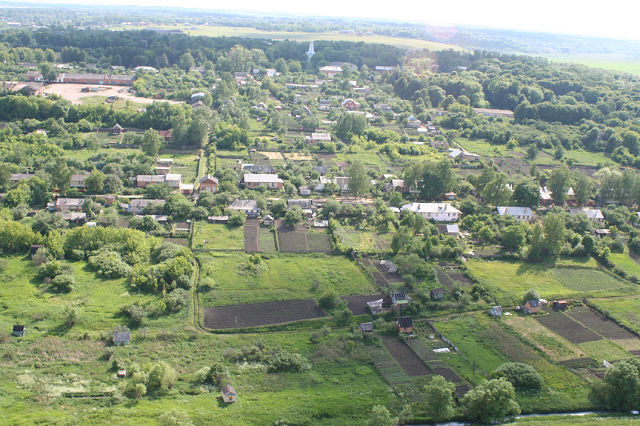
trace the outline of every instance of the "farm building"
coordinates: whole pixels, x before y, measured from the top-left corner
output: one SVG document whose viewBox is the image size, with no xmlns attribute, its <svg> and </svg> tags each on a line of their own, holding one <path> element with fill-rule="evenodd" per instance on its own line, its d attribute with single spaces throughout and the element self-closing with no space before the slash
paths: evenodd
<svg viewBox="0 0 640 426">
<path fill-rule="evenodd" d="M 256 200 L 238 199 L 232 202 L 227 209 L 240 211 L 244 213 L 248 217 L 256 218 L 259 214 L 259 210 L 258 205 Z"/>
<path fill-rule="evenodd" d="M 217 192 L 218 186 L 218 179 L 212 176 L 207 174 L 207 175 L 200 179 L 199 190 L 202 191 L 214 193 Z"/>
<path fill-rule="evenodd" d="M 405 333 L 409 334 L 413 333 L 413 321 L 411 317 L 409 316 L 405 316 L 403 317 L 399 317 L 397 321 L 397 323 L 398 329 L 400 333 Z"/>
<path fill-rule="evenodd" d="M 536 313 L 540 312 L 541 308 L 541 304 L 540 300 L 529 300 L 527 301 L 526 301 L 522 308 L 524 312 L 525 313 L 529 314 Z"/>
<path fill-rule="evenodd" d="M 440 300 L 444 298 L 445 294 L 444 288 L 437 288 L 430 291 L 430 296 L 431 300 Z"/>
<path fill-rule="evenodd" d="M 421 215 L 427 219 L 438 221 L 450 222 L 457 221 L 461 212 L 450 204 L 446 203 L 412 203 L 401 206 L 402 211 L 408 210 Z"/>
<path fill-rule="evenodd" d="M 44 95 L 44 84 L 40 82 L 35 82 L 27 84 L 20 90 L 29 96 L 33 96 Z"/>
<path fill-rule="evenodd" d="M 24 336 L 26 332 L 25 327 L 24 325 L 13 325 L 13 329 L 12 334 L 17 337 Z"/>
<path fill-rule="evenodd" d="M 246 188 L 256 189 L 263 185 L 270 189 L 283 189 L 284 185 L 284 181 L 279 178 L 277 174 L 244 174 L 243 178 L 243 182 Z"/>
<path fill-rule="evenodd" d="M 490 316 L 495 317 L 501 317 L 502 313 L 502 306 L 496 305 L 498 306 L 492 306 L 489 312 Z"/>
<path fill-rule="evenodd" d="M 400 291 L 393 292 L 392 297 L 392 304 L 395 306 L 404 306 L 410 303 L 411 299 L 405 292 L 400 290 Z"/>
<path fill-rule="evenodd" d="M 313 132 L 310 136 L 306 136 L 305 139 L 306 142 L 314 145 L 319 142 L 329 142 L 331 141 L 331 137 L 329 133 L 317 133 Z"/>
<path fill-rule="evenodd" d="M 56 79 L 56 83 L 83 84 L 109 85 L 132 86 L 135 76 L 131 75 L 112 75 L 88 73 L 61 73 Z"/>
<path fill-rule="evenodd" d="M 128 328 L 123 326 L 120 326 L 113 329 L 112 336 L 113 344 L 117 346 L 122 346 L 130 344 L 130 332 Z"/>
<path fill-rule="evenodd" d="M 362 332 L 373 332 L 373 323 L 371 322 L 364 322 L 366 323 L 361 323 L 359 326 L 359 331 Z"/>
<path fill-rule="evenodd" d="M 397 273 L 398 269 L 396 265 L 391 261 L 386 259 L 384 259 L 380 261 L 380 265 L 386 269 L 388 273 Z"/>
<path fill-rule="evenodd" d="M 524 221 L 528 222 L 535 218 L 536 215 L 533 212 L 529 207 L 500 206 L 496 208 L 497 214 L 501 216 L 505 216 L 506 215 L 511 216 L 520 221 Z"/>
<path fill-rule="evenodd" d="M 222 398 L 225 403 L 232 403 L 237 402 L 237 394 L 234 388 L 230 385 L 225 385 L 222 389 Z"/>
<path fill-rule="evenodd" d="M 210 223 L 227 224 L 229 220 L 229 216 L 209 216 L 207 220 L 209 224 Z"/>
</svg>

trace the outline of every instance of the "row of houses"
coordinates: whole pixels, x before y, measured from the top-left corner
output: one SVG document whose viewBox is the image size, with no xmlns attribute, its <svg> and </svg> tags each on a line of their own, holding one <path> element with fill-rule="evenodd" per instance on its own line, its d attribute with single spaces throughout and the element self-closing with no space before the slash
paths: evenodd
<svg viewBox="0 0 640 426">
<path fill-rule="evenodd" d="M 55 78 L 55 83 L 82 84 L 105 85 L 132 86 L 135 79 L 134 75 L 101 74 L 91 73 L 61 73 Z M 26 75 L 27 81 L 39 82 L 43 82 L 44 78 L 41 72 L 37 71 L 27 71 Z"/>
</svg>

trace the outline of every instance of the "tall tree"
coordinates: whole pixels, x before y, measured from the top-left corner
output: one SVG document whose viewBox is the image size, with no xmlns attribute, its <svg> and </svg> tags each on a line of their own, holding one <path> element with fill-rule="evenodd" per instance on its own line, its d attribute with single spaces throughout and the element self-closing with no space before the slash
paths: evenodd
<svg viewBox="0 0 640 426">
<path fill-rule="evenodd" d="M 592 180 L 580 171 L 576 171 L 573 175 L 573 185 L 572 185 L 574 192 L 576 203 L 580 206 L 584 205 L 590 198 L 592 194 L 593 190 L 593 185 Z"/>
<path fill-rule="evenodd" d="M 552 194 L 553 199 L 556 204 L 563 205 L 566 199 L 569 186 L 569 169 L 565 167 L 561 167 L 553 170 L 550 177 L 549 182 L 549 188 Z"/>
<path fill-rule="evenodd" d="M 453 409 L 454 405 L 453 394 L 455 387 L 454 383 L 448 382 L 443 376 L 435 375 L 429 384 L 424 387 L 424 394 L 425 408 L 433 420 L 438 421 L 449 419 L 453 414 Z"/>
<path fill-rule="evenodd" d="M 518 206 L 536 208 L 539 204 L 539 197 L 540 195 L 538 185 L 534 182 L 530 181 L 526 181 L 518 184 L 515 188 L 512 196 L 515 204 Z"/>
<path fill-rule="evenodd" d="M 163 143 L 163 139 L 157 131 L 153 129 L 148 129 L 144 134 L 142 139 L 141 148 L 144 153 L 148 156 L 152 158 L 157 157 L 159 151 Z"/>
<path fill-rule="evenodd" d="M 521 409 L 515 399 L 515 391 L 512 384 L 506 378 L 501 378 L 488 381 L 481 384 L 466 394 L 462 400 L 462 405 L 466 414 L 468 419 L 474 420 L 484 423 L 501 422 L 507 417 L 518 415 Z"/>
<path fill-rule="evenodd" d="M 349 181 L 348 185 L 350 190 L 355 196 L 359 196 L 365 193 L 369 190 L 370 184 L 370 179 L 363 164 L 360 160 L 354 160 L 351 165 L 348 171 Z"/>
</svg>

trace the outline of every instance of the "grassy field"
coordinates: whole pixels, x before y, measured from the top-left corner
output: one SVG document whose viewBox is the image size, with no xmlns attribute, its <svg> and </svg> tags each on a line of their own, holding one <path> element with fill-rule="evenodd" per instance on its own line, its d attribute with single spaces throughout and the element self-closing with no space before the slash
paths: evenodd
<svg viewBox="0 0 640 426">
<path fill-rule="evenodd" d="M 590 302 L 594 303 L 598 309 L 610 315 L 620 323 L 626 326 L 637 333 L 640 333 L 640 297 L 622 297 L 618 298 L 614 298 L 590 299 Z"/>
<path fill-rule="evenodd" d="M 520 148 L 510 149 L 505 145 L 495 145 L 491 144 L 485 140 L 474 140 L 461 137 L 456 138 L 456 142 L 468 151 L 485 157 L 512 157 L 517 156 L 516 153 L 521 153 L 524 151 Z"/>
<path fill-rule="evenodd" d="M 569 297 L 602 296 L 633 294 L 639 292 L 635 286 L 617 279 L 601 271 L 590 269 L 553 268 L 548 265 L 499 261 L 483 261 L 474 259 L 466 264 L 476 279 L 495 291 L 499 301 L 504 304 L 519 303 L 522 296 L 528 289 L 536 289 L 542 297 L 548 299 Z"/>
<path fill-rule="evenodd" d="M 614 265 L 622 270 L 630 276 L 640 277 L 640 265 L 633 259 L 632 259 L 628 253 L 610 253 L 609 258 Z"/>
<path fill-rule="evenodd" d="M 0 328 L 3 332 L 9 331 L 12 324 L 24 324 L 28 327 L 27 341 L 47 335 L 57 335 L 87 333 L 94 335 L 107 331 L 117 325 L 126 324 L 127 320 L 120 315 L 121 307 L 137 302 L 143 303 L 157 300 L 156 296 L 129 293 L 125 279 L 102 279 L 89 269 L 84 262 L 69 262 L 76 281 L 76 288 L 68 294 L 58 294 L 49 291 L 46 284 L 37 278 L 37 269 L 29 258 L 10 257 L 5 268 L 0 274 L 2 285 L 0 293 Z M 64 325 L 64 310 L 68 307 L 75 307 L 81 316 L 79 321 L 69 332 Z M 147 325 L 151 327 L 162 327 L 176 320 L 172 315 L 150 320 Z M 176 314 L 181 317 L 187 314 Z"/>
<path fill-rule="evenodd" d="M 524 344 L 517 336 L 510 333 L 503 325 L 501 321 L 492 320 L 482 312 L 437 320 L 434 325 L 459 348 L 460 352 L 476 364 L 476 377 L 468 375 L 472 372 L 470 363 L 460 360 L 468 365 L 464 368 L 450 364 L 454 370 L 472 382 L 477 382 L 504 363 L 510 361 L 527 363 L 536 369 L 542 376 L 545 384 L 539 394 L 517 394 L 517 399 L 524 411 L 537 411 L 570 410 L 590 406 L 587 400 L 588 384 L 577 376 L 560 366 L 551 363 L 528 345 Z"/>
<path fill-rule="evenodd" d="M 334 231 L 343 245 L 352 249 L 362 252 L 379 252 L 390 251 L 391 240 L 393 239 L 393 233 L 389 232 L 384 234 L 368 231 L 363 231 L 345 227 L 340 227 L 335 231 Z"/>
<path fill-rule="evenodd" d="M 576 63 L 588 66 L 610 70 L 625 72 L 636 75 L 640 75 L 640 60 L 636 59 L 630 59 L 620 55 L 612 54 L 595 54 L 593 55 L 564 55 L 551 57 L 550 59 L 559 62 L 567 62 Z"/>
<path fill-rule="evenodd" d="M 204 222 L 196 222 L 193 238 L 193 249 L 216 250 L 242 250 L 244 247 L 244 231 L 242 226 L 231 226 L 223 224 L 211 224 Z"/>
<path fill-rule="evenodd" d="M 271 301 L 310 298 L 318 299 L 326 290 L 333 289 L 340 295 L 372 294 L 376 290 L 366 274 L 353 262 L 342 256 L 312 255 L 265 255 L 258 272 L 250 272 L 246 269 L 250 256 L 243 253 L 212 253 L 198 255 L 202 266 L 201 277 L 201 286 L 206 285 L 210 287 L 203 294 L 203 306 L 218 306 L 245 303 L 254 303 Z"/>
<path fill-rule="evenodd" d="M 309 32 L 265 31 L 247 27 L 219 26 L 200 26 L 194 30 L 178 25 L 168 26 L 156 26 L 165 29 L 181 29 L 193 36 L 230 37 L 240 37 L 266 39 L 281 40 L 290 40 L 302 42 L 316 41 L 320 40 L 361 42 L 385 44 L 395 46 L 402 49 L 417 50 L 427 49 L 432 51 L 436 51 L 452 49 L 460 51 L 465 50 L 454 45 L 409 38 L 387 36 L 381 35 L 371 35 L 341 34 L 337 32 Z M 141 29 L 144 27 L 116 27 L 119 29 Z"/>
<path fill-rule="evenodd" d="M 171 168 L 171 173 L 176 173 L 182 175 L 183 182 L 188 183 L 194 183 L 197 173 L 198 162 L 196 154 L 171 154 L 173 159 L 174 159 L 174 163 Z"/>
</svg>

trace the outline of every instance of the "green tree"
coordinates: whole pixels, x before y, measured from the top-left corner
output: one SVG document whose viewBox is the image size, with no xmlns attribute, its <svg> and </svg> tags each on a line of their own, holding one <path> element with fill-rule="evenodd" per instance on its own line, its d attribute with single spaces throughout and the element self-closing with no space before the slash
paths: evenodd
<svg viewBox="0 0 640 426">
<path fill-rule="evenodd" d="M 550 177 L 549 182 L 549 189 L 556 204 L 563 205 L 566 199 L 569 186 L 569 180 L 570 174 L 569 169 L 565 167 L 561 167 L 553 170 Z"/>
<path fill-rule="evenodd" d="M 286 212 L 283 220 L 286 225 L 292 227 L 301 222 L 303 218 L 303 213 L 302 209 L 298 206 L 293 206 Z"/>
<path fill-rule="evenodd" d="M 383 406 L 379 405 L 374 405 L 368 417 L 367 426 L 396 426 L 399 421 L 397 417 L 393 417 L 387 408 Z"/>
<path fill-rule="evenodd" d="M 151 368 L 148 374 L 147 389 L 149 393 L 156 393 L 165 392 L 173 386 L 177 376 L 175 370 L 164 361 L 160 361 Z"/>
<path fill-rule="evenodd" d="M 512 225 L 505 227 L 502 231 L 502 244 L 505 249 L 517 252 L 523 247 L 526 241 L 526 233 L 522 225 L 518 224 L 516 225 Z"/>
<path fill-rule="evenodd" d="M 558 256 L 565 240 L 565 222 L 563 216 L 558 214 L 550 214 L 544 217 L 544 228 L 545 238 L 544 242 L 545 246 L 545 252 L 554 258 Z"/>
<path fill-rule="evenodd" d="M 89 193 L 95 194 L 99 194 L 103 193 L 104 189 L 104 182 L 106 177 L 105 174 L 95 169 L 93 169 L 89 177 L 87 177 L 85 181 L 86 189 Z"/>
<path fill-rule="evenodd" d="M 435 375 L 429 384 L 424 387 L 423 397 L 426 410 L 432 419 L 436 421 L 440 421 L 448 419 L 454 414 L 454 403 L 453 394 L 455 390 L 455 385 L 448 381 L 443 376 Z"/>
<path fill-rule="evenodd" d="M 491 374 L 491 378 L 495 378 L 504 377 L 512 384 L 517 391 L 530 391 L 537 392 L 542 388 L 543 382 L 542 378 L 538 372 L 534 368 L 527 364 L 514 362 L 509 362 L 502 365 Z"/>
<path fill-rule="evenodd" d="M 148 156 L 152 158 L 156 158 L 161 147 L 163 143 L 163 139 L 157 131 L 153 129 L 148 129 L 144 134 L 142 139 L 141 148 L 144 153 Z"/>
<path fill-rule="evenodd" d="M 479 385 L 467 393 L 462 400 L 461 404 L 468 419 L 484 423 L 501 422 L 506 418 L 520 414 L 520 408 L 518 404 L 515 400 L 515 391 L 513 386 L 506 378 L 499 378 L 490 380 Z"/>
<path fill-rule="evenodd" d="M 576 203 L 580 206 L 584 205 L 591 197 L 593 190 L 593 184 L 592 180 L 581 172 L 576 170 L 573 175 L 573 186 L 575 197 Z"/>
<path fill-rule="evenodd" d="M 640 408 L 640 362 L 636 359 L 631 359 L 618 362 L 606 370 L 604 380 L 601 384 L 595 385 L 592 391 L 592 395 L 604 408 L 621 412 L 626 412 Z"/>
<path fill-rule="evenodd" d="M 542 257 L 545 243 L 543 229 L 541 224 L 537 223 L 533 227 L 529 246 L 527 255 L 527 259 L 533 262 L 538 262 L 542 260 Z"/>
<path fill-rule="evenodd" d="M 518 206 L 536 208 L 539 204 L 539 190 L 538 185 L 534 182 L 530 181 L 526 181 L 518 184 L 515 188 L 512 196 L 515 204 Z"/>
<path fill-rule="evenodd" d="M 178 61 L 179 67 L 186 71 L 189 71 L 191 67 L 195 66 L 195 61 L 191 53 L 187 52 L 180 56 L 180 57 Z"/>
<path fill-rule="evenodd" d="M 537 290 L 533 289 L 530 289 L 524 294 L 522 300 L 524 304 L 528 301 L 533 300 L 540 300 L 540 296 Z"/>
<path fill-rule="evenodd" d="M 369 190 L 370 186 L 370 179 L 363 164 L 360 160 L 354 160 L 351 165 L 348 171 L 349 181 L 348 186 L 353 195 L 359 196 L 365 193 Z"/>
</svg>

